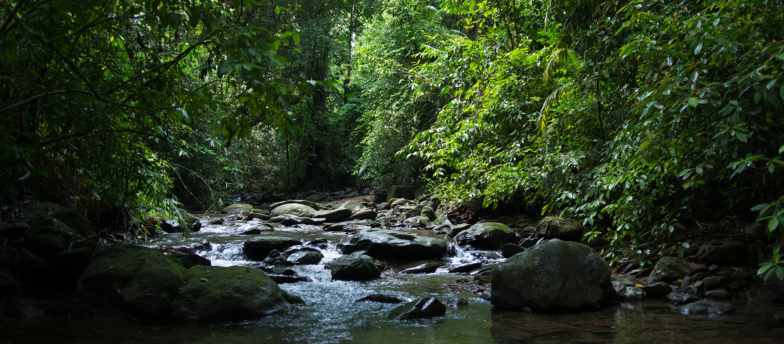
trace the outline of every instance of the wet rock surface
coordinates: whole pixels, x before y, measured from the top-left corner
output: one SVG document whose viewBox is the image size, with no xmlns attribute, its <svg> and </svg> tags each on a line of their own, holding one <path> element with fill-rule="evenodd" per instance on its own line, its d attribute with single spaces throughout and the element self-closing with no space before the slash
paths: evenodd
<svg viewBox="0 0 784 344">
<path fill-rule="evenodd" d="M 391 258 L 403 260 L 412 260 L 438 258 L 446 252 L 447 245 L 445 240 L 436 238 L 422 237 L 391 230 L 375 229 L 365 229 L 347 237 L 339 242 L 337 246 L 340 251 L 344 253 L 349 253 L 357 251 L 365 251 L 368 255 L 378 258 Z"/>
<path fill-rule="evenodd" d="M 363 251 L 357 251 L 329 262 L 325 267 L 331 270 L 331 275 L 334 280 L 361 281 L 378 278 L 381 274 L 379 267 L 375 263 L 372 257 L 365 255 Z"/>
<path fill-rule="evenodd" d="M 680 307 L 681 313 L 685 315 L 700 314 L 714 314 L 718 315 L 731 313 L 735 312 L 735 307 L 733 304 L 727 303 L 707 301 L 698 301 Z"/>
<path fill-rule="evenodd" d="M 474 225 L 469 228 L 461 232 L 455 236 L 455 241 L 462 245 L 469 245 L 476 248 L 483 249 L 490 249 L 494 250 L 499 249 L 504 245 L 508 243 L 513 243 L 517 241 L 515 233 L 505 225 L 501 223 L 489 222 Z"/>
<path fill-rule="evenodd" d="M 243 252 L 250 258 L 256 260 L 262 260 L 268 256 L 273 250 L 284 250 L 289 247 L 301 244 L 299 240 L 287 237 L 267 236 L 263 237 L 258 237 L 245 241 L 243 245 Z"/>
<path fill-rule="evenodd" d="M 432 297 L 428 297 L 415 301 L 410 302 L 391 311 L 388 317 L 389 319 L 400 320 L 409 320 L 430 318 L 439 316 L 443 316 L 446 312 L 446 306 L 438 300 Z"/>
<path fill-rule="evenodd" d="M 610 266 L 589 247 L 583 244 L 558 240 L 551 240 L 512 257 L 497 267 L 492 276 L 492 304 L 501 309 L 520 309 L 527 307 L 542 311 L 564 309 L 587 308 L 597 308 L 604 302 L 613 299 L 616 293 L 610 280 Z"/>
</svg>

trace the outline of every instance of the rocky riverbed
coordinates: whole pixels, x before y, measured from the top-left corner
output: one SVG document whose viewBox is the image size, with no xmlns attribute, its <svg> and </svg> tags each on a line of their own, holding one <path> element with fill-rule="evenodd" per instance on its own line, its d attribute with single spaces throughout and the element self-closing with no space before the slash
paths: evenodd
<svg viewBox="0 0 784 344">
<path fill-rule="evenodd" d="M 624 264 L 613 269 L 600 258 L 589 258 L 596 250 L 569 240 L 580 240 L 572 221 L 554 218 L 535 221 L 523 217 L 500 222 L 488 221 L 474 226 L 451 223 L 449 211 L 437 200 L 427 196 L 416 201 L 389 197 L 383 199 L 326 203 L 299 201 L 274 204 L 235 204 L 216 214 L 198 214 L 191 226 L 196 230 L 187 238 L 175 233 L 158 235 L 136 245 L 148 250 L 131 259 L 151 269 L 160 258 L 170 279 L 185 286 L 180 290 L 157 291 L 158 282 L 146 282 L 140 274 L 115 280 L 122 284 L 115 292 L 102 286 L 111 279 L 79 278 L 73 299 L 64 306 L 25 290 L 6 301 L 5 335 L 13 342 L 81 342 L 246 342 L 262 339 L 274 342 L 460 342 L 483 343 L 519 341 L 544 342 L 660 342 L 665 339 L 678 342 L 732 342 L 750 339 L 775 342 L 784 335 L 780 313 L 783 309 L 779 285 L 762 283 L 747 267 L 708 261 L 731 253 L 715 254 L 715 248 L 734 244 L 712 244 L 701 250 L 697 259 L 661 258 L 650 268 Z M 85 276 L 118 276 L 114 270 L 132 263 L 121 262 L 128 249 L 101 249 L 85 267 Z M 262 289 L 248 291 L 234 279 Z M 107 326 L 106 319 L 125 320 Z M 264 287 L 267 276 L 276 286 Z M 553 271 L 539 278 L 535 271 Z M 528 301 L 524 295 L 540 295 Z M 207 322 L 208 326 L 190 325 Z"/>
</svg>

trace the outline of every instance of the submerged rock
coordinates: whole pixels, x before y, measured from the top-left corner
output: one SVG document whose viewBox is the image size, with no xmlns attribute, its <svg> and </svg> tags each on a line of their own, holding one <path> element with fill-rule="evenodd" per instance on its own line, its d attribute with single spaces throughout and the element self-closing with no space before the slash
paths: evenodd
<svg viewBox="0 0 784 344">
<path fill-rule="evenodd" d="M 404 260 L 410 260 L 429 259 L 441 257 L 445 253 L 447 248 L 447 244 L 445 240 L 436 238 L 416 236 L 391 230 L 371 229 L 365 229 L 357 232 L 356 234 L 348 236 L 339 242 L 337 246 L 339 250 L 345 254 L 357 251 L 365 251 L 368 255 L 378 258 L 390 258 Z"/>
<path fill-rule="evenodd" d="M 476 248 L 483 249 L 489 249 L 496 250 L 501 248 L 504 244 L 517 242 L 515 233 L 505 225 L 501 223 L 489 222 L 476 224 L 456 235 L 455 240 L 461 245 L 469 245 Z"/>
<path fill-rule="evenodd" d="M 289 247 L 300 244 L 299 240 L 287 237 L 265 236 L 253 238 L 244 242 L 243 247 L 244 253 L 251 259 L 258 260 L 262 260 L 266 258 L 272 250 L 284 250 Z"/>
<path fill-rule="evenodd" d="M 666 296 L 668 300 L 676 304 L 684 304 L 694 302 L 699 300 L 698 292 L 698 288 L 693 285 L 674 291 Z"/>
<path fill-rule="evenodd" d="M 389 319 L 400 320 L 408 320 L 430 318 L 444 315 L 446 311 L 446 306 L 438 300 L 432 297 L 427 297 L 416 301 L 413 301 L 393 309 L 388 316 Z"/>
<path fill-rule="evenodd" d="M 185 274 L 185 283 L 174 307 L 174 314 L 176 318 L 193 321 L 215 321 L 236 320 L 260 317 L 289 311 L 290 305 L 286 300 L 283 292 L 273 280 L 260 270 L 247 267 L 214 267 L 198 266 L 188 270 Z"/>
<path fill-rule="evenodd" d="M 377 278 L 382 274 L 379 268 L 375 263 L 372 257 L 365 255 L 363 251 L 357 251 L 336 259 L 328 263 L 325 267 L 331 270 L 332 280 L 363 281 Z"/>
<path fill-rule="evenodd" d="M 370 295 L 362 298 L 355 301 L 356 302 L 369 302 L 390 303 L 400 303 L 404 301 L 395 297 L 382 294 L 372 294 Z"/>
<path fill-rule="evenodd" d="M 582 308 L 597 308 L 604 302 L 618 297 L 610 279 L 611 270 L 607 262 L 589 247 L 583 244 L 554 239 L 525 251 L 510 258 L 495 269 L 492 276 L 492 304 L 501 309 L 521 309 L 525 307 L 543 311 Z"/>
<path fill-rule="evenodd" d="M 177 260 L 165 256 L 159 251 L 144 247 L 117 245 L 99 250 L 88 265 L 86 270 L 77 283 L 78 302 L 94 307 L 83 307 L 78 310 L 79 315 L 90 317 L 103 316 L 102 311 L 110 313 L 128 313 L 133 317 L 148 319 L 162 319 L 172 315 L 172 306 L 178 295 L 186 269 Z"/>
<path fill-rule="evenodd" d="M 724 314 L 731 313 L 735 312 L 735 307 L 733 304 L 727 303 L 708 301 L 696 301 L 698 302 L 691 303 L 687 305 L 681 306 L 680 310 L 682 314 L 686 315 L 701 314 L 714 314 L 719 315 Z"/>
</svg>

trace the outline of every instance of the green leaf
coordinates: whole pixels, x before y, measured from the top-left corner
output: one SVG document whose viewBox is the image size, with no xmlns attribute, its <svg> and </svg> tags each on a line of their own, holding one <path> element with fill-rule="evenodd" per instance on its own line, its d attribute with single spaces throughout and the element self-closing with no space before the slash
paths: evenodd
<svg viewBox="0 0 784 344">
<path fill-rule="evenodd" d="M 776 266 L 772 263 L 768 262 L 767 263 L 763 263 L 762 267 L 759 269 L 757 274 L 759 275 L 763 274 L 774 266 Z"/>
<path fill-rule="evenodd" d="M 208 279 L 206 278 L 201 278 L 199 279 L 203 282 L 208 282 Z"/>
<path fill-rule="evenodd" d="M 279 15 L 281 10 L 280 11 L 280 6 L 276 6 L 275 9 L 275 13 Z"/>
<path fill-rule="evenodd" d="M 697 46 L 694 50 L 694 54 L 697 55 L 699 55 L 703 46 L 703 42 L 701 41 L 700 41 Z"/>
<path fill-rule="evenodd" d="M 777 80 L 778 79 L 774 79 L 772 80 L 766 85 L 766 89 L 771 89 L 775 84 Z"/>
<path fill-rule="evenodd" d="M 784 266 L 777 266 L 775 270 L 776 271 L 776 275 L 780 280 L 784 280 Z"/>
<path fill-rule="evenodd" d="M 779 223 L 778 219 L 775 217 L 773 217 L 769 222 L 767 228 L 769 232 L 772 232 L 778 227 Z"/>
<path fill-rule="evenodd" d="M 782 146 L 781 148 L 780 146 L 779 153 L 779 154 L 784 153 L 784 146 Z M 783 87 L 782 89 L 784 89 Z"/>
<path fill-rule="evenodd" d="M 691 107 L 697 107 L 699 102 L 700 101 L 697 98 L 693 97 L 690 98 L 689 98 L 688 102 Z"/>
</svg>

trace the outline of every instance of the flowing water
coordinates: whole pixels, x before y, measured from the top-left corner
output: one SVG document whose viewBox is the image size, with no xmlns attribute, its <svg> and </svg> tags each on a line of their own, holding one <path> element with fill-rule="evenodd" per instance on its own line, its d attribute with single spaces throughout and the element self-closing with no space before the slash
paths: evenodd
<svg viewBox="0 0 784 344">
<path fill-rule="evenodd" d="M 411 275 L 398 272 L 403 269 L 423 262 L 413 262 L 386 270 L 379 279 L 368 282 L 332 281 L 329 271 L 323 265 L 341 255 L 333 245 L 346 234 L 324 232 L 319 227 L 305 226 L 301 227 L 281 227 L 261 235 L 288 236 L 308 240 L 323 238 L 331 242 L 322 252 L 325 258 L 318 264 L 292 267 L 299 275 L 308 277 L 310 281 L 279 285 L 285 290 L 304 299 L 306 304 L 295 305 L 293 312 L 238 323 L 196 324 L 109 323 L 98 321 L 49 318 L 6 323 L 6 331 L 0 343 L 342 343 L 346 342 L 375 343 L 658 343 L 662 342 L 703 343 L 732 343 L 744 341 L 784 343 L 784 328 L 772 326 L 771 319 L 782 307 L 769 304 L 736 303 L 737 313 L 719 316 L 686 316 L 679 313 L 677 308 L 661 301 L 622 303 L 595 311 L 570 314 L 528 314 L 505 311 L 494 311 L 490 303 L 470 293 L 451 293 L 444 286 L 467 276 L 447 273 L 446 266 L 480 261 L 487 265 L 504 261 L 494 252 L 468 251 L 458 246 L 452 247 L 453 256 L 436 273 Z M 243 223 L 230 223 L 226 225 L 207 226 L 187 239 L 173 233 L 145 244 L 150 247 L 168 247 L 210 241 L 211 248 L 196 252 L 216 266 L 248 265 L 258 266 L 258 262 L 247 261 L 242 254 L 242 243 L 250 237 L 237 235 L 249 226 Z M 460 308 L 448 308 L 445 316 L 428 320 L 412 321 L 395 321 L 387 319 L 386 314 L 399 305 L 354 301 L 373 293 L 382 293 L 409 301 L 432 295 L 442 301 L 456 297 L 469 299 L 468 305 Z M 431 231 L 401 229 L 414 234 L 425 236 L 440 236 Z"/>
</svg>

